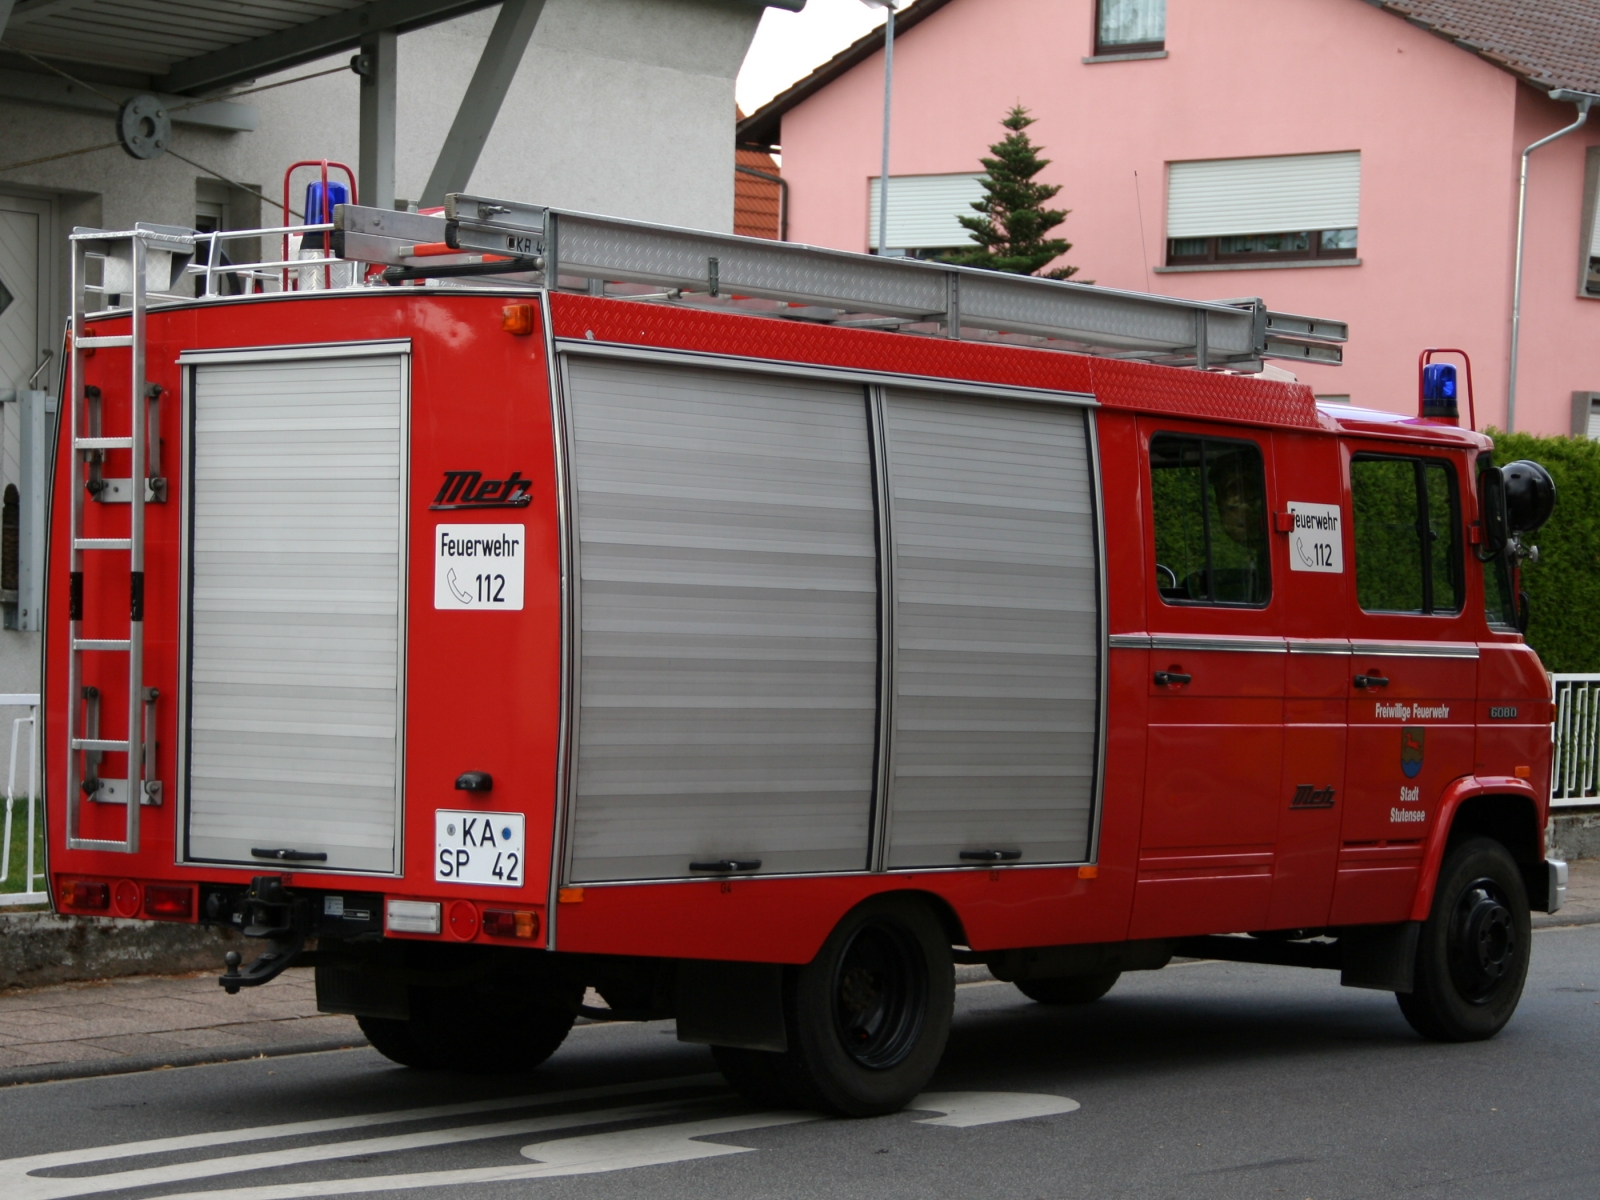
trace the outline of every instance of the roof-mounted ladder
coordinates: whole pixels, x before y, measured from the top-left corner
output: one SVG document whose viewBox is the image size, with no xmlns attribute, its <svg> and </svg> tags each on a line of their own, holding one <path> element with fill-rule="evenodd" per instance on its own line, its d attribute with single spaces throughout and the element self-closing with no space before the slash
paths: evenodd
<svg viewBox="0 0 1600 1200">
<path fill-rule="evenodd" d="M 439 216 L 346 205 L 335 209 L 333 247 L 340 257 L 387 265 L 389 281 L 456 276 L 516 276 L 520 281 L 603 292 L 608 283 L 667 289 L 641 298 L 740 306 L 773 316 L 863 327 L 924 328 L 952 337 L 995 336 L 1040 339 L 1064 349 L 1207 368 L 1256 369 L 1264 357 L 1337 365 L 1348 332 L 1345 323 L 1269 312 L 1261 300 L 1194 301 L 901 258 L 876 257 L 797 244 L 690 230 L 453 193 Z"/>
<path fill-rule="evenodd" d="M 141 224 L 124 234 L 78 228 L 72 235 L 71 401 L 70 430 L 72 453 L 68 702 L 67 841 L 69 848 L 138 853 L 141 807 L 161 804 L 162 786 L 156 779 L 156 689 L 146 687 L 143 680 L 145 504 L 165 499 L 165 481 L 159 478 L 159 388 L 146 381 L 146 321 L 151 291 L 167 292 L 194 253 L 194 240 L 185 229 Z M 131 427 L 126 435 L 107 435 L 101 426 L 105 399 L 99 387 L 84 385 L 85 359 L 93 352 L 128 350 L 127 403 Z M 98 597 L 116 574 L 111 556 L 129 556 L 128 622 L 125 636 L 85 636 L 85 596 Z M 126 664 L 126 728 L 121 736 L 102 735 L 102 689 L 85 683 L 84 657 L 90 655 L 122 656 Z M 99 336 L 86 333 L 87 294 L 129 297 L 130 323 L 128 334 Z M 124 805 L 126 813 L 123 838 L 86 837 L 83 833 L 85 803 Z M 109 506 L 128 503 L 126 536 L 86 536 L 85 513 L 89 501 Z M 126 450 L 131 456 L 130 479 L 107 479 L 102 472 L 109 453 Z M 126 755 L 126 779 L 103 779 L 98 767 L 106 754 Z M 102 283 L 89 284 L 87 266 L 91 258 L 101 259 Z"/>
</svg>

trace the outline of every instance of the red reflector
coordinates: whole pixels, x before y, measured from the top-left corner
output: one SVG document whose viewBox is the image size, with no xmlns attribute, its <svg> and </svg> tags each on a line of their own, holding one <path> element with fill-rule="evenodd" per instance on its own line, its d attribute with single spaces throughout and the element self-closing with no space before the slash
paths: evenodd
<svg viewBox="0 0 1600 1200">
<path fill-rule="evenodd" d="M 193 914 L 193 893 L 190 887 L 179 885 L 146 885 L 144 889 L 144 909 L 147 916 L 173 919 L 188 919 Z"/>
<path fill-rule="evenodd" d="M 110 889 L 106 883 L 80 880 L 68 880 L 61 884 L 60 897 L 63 907 L 82 910 L 107 910 L 110 905 Z"/>
<path fill-rule="evenodd" d="M 536 937 L 539 931 L 539 918 L 537 912 L 490 910 L 482 914 L 483 931 L 490 936 L 507 938 L 532 939 Z"/>
<path fill-rule="evenodd" d="M 121 880 L 115 885 L 113 896 L 116 911 L 120 916 L 131 918 L 138 914 L 140 903 L 140 889 L 133 880 Z"/>
</svg>

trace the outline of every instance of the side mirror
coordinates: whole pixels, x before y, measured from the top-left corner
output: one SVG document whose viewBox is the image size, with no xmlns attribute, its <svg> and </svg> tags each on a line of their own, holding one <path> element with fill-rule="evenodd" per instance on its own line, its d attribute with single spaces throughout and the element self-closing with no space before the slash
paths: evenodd
<svg viewBox="0 0 1600 1200">
<path fill-rule="evenodd" d="M 1509 531 L 1517 534 L 1534 532 L 1543 526 L 1551 516 L 1556 498 L 1555 484 L 1548 471 L 1539 464 L 1526 460 L 1522 460 L 1507 465 L 1503 470 L 1505 506 Z"/>
<path fill-rule="evenodd" d="M 1505 548 L 1510 535 L 1504 475 L 1500 468 L 1489 466 L 1479 471 L 1479 506 L 1484 539 L 1478 551 L 1483 562 L 1492 559 Z"/>
</svg>

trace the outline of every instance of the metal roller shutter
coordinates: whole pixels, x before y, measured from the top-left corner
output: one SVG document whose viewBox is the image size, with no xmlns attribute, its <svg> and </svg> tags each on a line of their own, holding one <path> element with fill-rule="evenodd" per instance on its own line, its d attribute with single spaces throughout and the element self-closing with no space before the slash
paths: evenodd
<svg viewBox="0 0 1600 1200">
<path fill-rule="evenodd" d="M 877 580 L 873 483 L 864 393 L 858 388 L 762 376 L 571 357 L 567 388 L 577 524 L 580 630 L 575 797 L 569 828 L 570 877 L 574 882 L 689 876 L 691 861 L 760 860 L 762 873 L 860 870 L 866 866 L 874 769 L 877 671 Z"/>
<path fill-rule="evenodd" d="M 887 859 L 889 867 L 958 866 L 962 850 L 1020 852 L 1020 862 L 1082 862 L 1088 851 L 1097 788 L 1100 629 L 1097 537 L 1084 409 L 1062 405 L 995 402 L 890 390 L 885 405 L 895 553 L 893 745 Z"/>
<path fill-rule="evenodd" d="M 1350 152 L 1169 163 L 1168 172 L 1167 237 L 1172 238 L 1203 237 L 1355 228 L 1358 224 L 1360 189 L 1360 153 Z"/>
<path fill-rule="evenodd" d="M 188 855 L 193 860 L 259 863 L 253 848 L 283 848 L 327 853 L 327 861 L 296 868 L 395 871 L 400 796 L 401 664 L 406 358 L 391 351 L 376 357 L 277 358 L 201 365 L 194 370 L 191 435 L 187 787 Z"/>
<path fill-rule="evenodd" d="M 972 246 L 969 233 L 956 217 L 976 215 L 970 204 L 985 198 L 981 174 L 890 176 L 887 234 L 890 247 L 919 249 Z M 878 217 L 881 195 L 878 176 L 870 179 L 869 212 L 869 248 L 877 249 Z"/>
</svg>

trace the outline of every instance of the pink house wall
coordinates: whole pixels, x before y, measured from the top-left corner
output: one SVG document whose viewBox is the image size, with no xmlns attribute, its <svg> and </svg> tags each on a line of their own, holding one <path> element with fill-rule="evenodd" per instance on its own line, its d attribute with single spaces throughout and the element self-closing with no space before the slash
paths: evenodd
<svg viewBox="0 0 1600 1200">
<path fill-rule="evenodd" d="M 1518 156 L 1528 143 L 1572 121 L 1574 106 L 1555 103 L 1467 52 L 1357 0 L 1169 0 L 1165 59 L 1083 64 L 1091 52 L 1094 0 L 956 0 L 897 39 L 891 175 L 976 171 L 1007 107 L 1021 101 L 1039 120 L 1029 131 L 1053 161 L 1041 178 L 1064 186 L 1054 204 L 1073 210 L 1062 230 L 1075 246 L 1065 259 L 1098 284 L 1197 298 L 1263 296 L 1272 308 L 1347 320 L 1352 330 L 1344 367 L 1294 367 L 1321 394 L 1349 394 L 1355 403 L 1404 411 L 1414 408 L 1417 353 L 1426 346 L 1464 346 L 1474 358 L 1479 423 L 1504 427 Z M 1167 162 L 1347 150 L 1363 154 L 1358 266 L 1306 266 L 1168 273 L 1156 270 L 1164 260 Z M 1534 154 L 1531 175 L 1517 428 L 1567 433 L 1572 390 L 1600 390 L 1600 301 L 1577 298 L 1584 151 L 1600 141 L 1597 124 Z M 856 251 L 867 249 L 868 181 L 879 169 L 882 77 L 881 52 L 783 116 L 783 170 L 791 189 L 790 239 Z"/>
</svg>

